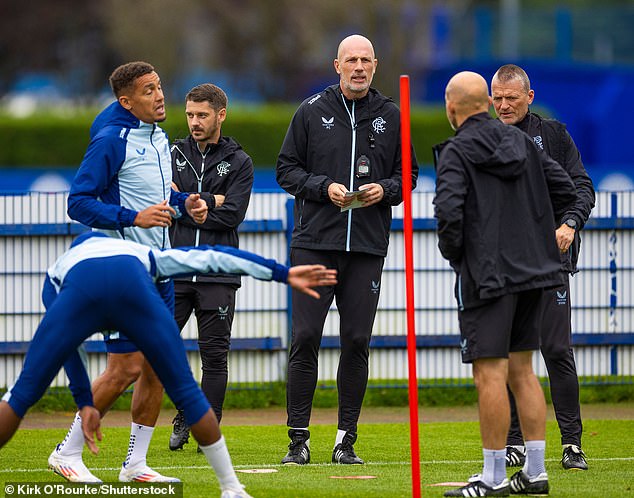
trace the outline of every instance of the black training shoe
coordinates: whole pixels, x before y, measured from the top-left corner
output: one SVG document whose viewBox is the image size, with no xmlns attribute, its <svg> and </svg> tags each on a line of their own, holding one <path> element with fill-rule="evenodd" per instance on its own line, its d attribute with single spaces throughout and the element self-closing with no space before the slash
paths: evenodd
<svg viewBox="0 0 634 498">
<path fill-rule="evenodd" d="M 333 450 L 332 457 L 332 463 L 347 464 L 364 464 L 364 461 L 357 456 L 354 451 L 353 445 L 356 441 L 357 437 L 356 433 L 348 432 L 343 437 L 342 443 L 337 444 Z"/>
<path fill-rule="evenodd" d="M 288 435 L 291 440 L 289 446 L 289 450 L 286 455 L 282 460 L 281 463 L 287 465 L 304 465 L 310 463 L 310 451 L 306 441 L 308 441 L 310 434 L 308 430 L 296 429 L 289 429 Z"/>
<path fill-rule="evenodd" d="M 184 412 L 179 410 L 173 421 L 173 430 L 169 440 L 169 449 L 173 451 L 181 449 L 189 440 L 189 427 L 185 421 Z"/>
<path fill-rule="evenodd" d="M 534 496 L 544 496 L 548 495 L 549 491 L 548 477 L 546 471 L 533 478 L 529 478 L 522 469 L 514 474 L 510 479 L 510 494 L 524 494 Z"/>
<path fill-rule="evenodd" d="M 570 445 L 564 448 L 561 463 L 563 468 L 567 470 L 588 470 L 588 464 L 587 466 L 586 456 L 579 446 L 574 445 Z"/>
<path fill-rule="evenodd" d="M 444 493 L 444 496 L 449 497 L 469 497 L 492 496 L 509 496 L 510 489 L 508 479 L 505 478 L 501 483 L 495 486 L 488 486 L 478 479 L 479 480 L 471 480 L 477 476 L 473 476 L 469 479 L 469 483 L 463 487 L 448 491 Z"/>
<path fill-rule="evenodd" d="M 525 452 L 515 446 L 506 445 L 506 455 L 505 459 L 506 461 L 506 467 L 523 467 L 526 459 Z"/>
</svg>

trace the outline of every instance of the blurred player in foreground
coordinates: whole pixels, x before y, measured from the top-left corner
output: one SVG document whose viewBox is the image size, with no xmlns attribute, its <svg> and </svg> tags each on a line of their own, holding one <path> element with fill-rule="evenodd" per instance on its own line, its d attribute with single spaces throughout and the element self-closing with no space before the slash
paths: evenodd
<svg viewBox="0 0 634 498">
<path fill-rule="evenodd" d="M 10 440 L 28 409 L 41 397 L 63 364 L 70 381 L 70 387 L 81 415 L 83 432 L 87 446 L 94 453 L 99 452 L 94 439 L 101 440 L 100 422 L 101 414 L 93 405 L 89 379 L 76 348 L 93 333 L 105 330 L 121 330 L 138 346 L 152 366 L 173 402 L 183 408 L 188 425 L 217 476 L 222 492 L 222 498 L 249 497 L 235 474 L 226 445 L 215 416 L 191 372 L 177 325 L 154 285 L 156 278 L 216 272 L 244 274 L 263 280 L 273 280 L 286 283 L 295 289 L 317 298 L 318 294 L 312 287 L 336 284 L 336 270 L 329 270 L 320 265 L 303 265 L 290 268 L 248 252 L 222 246 L 159 250 L 129 241 L 109 238 L 101 234 L 92 232 L 79 236 L 67 251 L 48 270 L 43 289 L 42 297 L 47 310 L 34 336 L 18 380 L 0 401 L 0 447 Z"/>
</svg>

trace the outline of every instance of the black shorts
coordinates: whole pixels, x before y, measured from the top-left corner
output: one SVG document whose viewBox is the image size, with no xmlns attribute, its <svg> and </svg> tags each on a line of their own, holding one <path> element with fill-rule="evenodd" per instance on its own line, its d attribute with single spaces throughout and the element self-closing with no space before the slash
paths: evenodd
<svg viewBox="0 0 634 498">
<path fill-rule="evenodd" d="M 475 308 L 459 311 L 459 322 L 461 334 L 461 353 L 463 363 L 470 363 L 477 359 L 488 358 L 508 358 L 509 352 L 529 351 L 538 349 L 540 344 L 540 334 L 547 297 L 546 291 L 540 288 L 506 295 L 491 301 L 486 305 Z"/>
</svg>

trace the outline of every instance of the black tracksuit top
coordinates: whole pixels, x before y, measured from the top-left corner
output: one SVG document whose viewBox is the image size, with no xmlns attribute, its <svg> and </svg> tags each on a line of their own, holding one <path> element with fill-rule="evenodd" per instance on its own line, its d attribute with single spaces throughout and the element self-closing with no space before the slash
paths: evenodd
<svg viewBox="0 0 634 498">
<path fill-rule="evenodd" d="M 209 209 L 206 221 L 201 226 L 185 216 L 175 220 L 170 230 L 171 246 L 197 246 L 202 244 L 217 245 L 217 244 L 238 247 L 239 243 L 237 228 L 244 219 L 249 204 L 253 183 L 253 163 L 251 159 L 236 141 L 230 137 L 221 136 L 217 144 L 209 144 L 204 153 L 201 153 L 196 142 L 191 135 L 184 139 L 174 141 L 171 148 L 172 158 L 173 181 L 180 191 L 200 193 L 202 199 L 206 201 Z M 240 277 L 235 275 L 219 274 L 197 276 L 195 281 L 212 281 L 218 283 L 229 283 L 240 284 Z M 214 194 L 221 194 L 226 196 L 222 207 L 215 207 Z M 191 281 L 192 277 L 181 279 Z"/>
<path fill-rule="evenodd" d="M 381 256 L 386 256 L 392 215 L 390 207 L 402 203 L 400 111 L 393 101 L 371 88 L 367 96 L 353 101 L 345 99 L 338 85 L 333 85 L 302 103 L 292 119 L 278 157 L 276 172 L 277 181 L 282 188 L 295 197 L 294 224 L 291 247 L 308 249 L 359 252 Z M 383 187 L 384 197 L 381 202 L 366 208 L 358 208 L 342 213 L 330 200 L 327 193 L 328 187 L 332 182 L 341 183 L 351 192 L 368 183 L 379 183 Z M 370 160 L 369 177 L 358 178 L 355 173 L 356 163 L 363 154 Z M 415 155 L 412 148 L 412 189 L 416 184 L 418 170 Z"/>
<path fill-rule="evenodd" d="M 555 219 L 553 211 L 564 212 L 576 201 L 576 189 L 570 177 L 558 163 L 539 150 L 528 135 L 491 117 L 487 112 L 469 117 L 458 129 L 455 136 L 434 149 L 437 162 L 437 183 L 434 204 L 438 227 L 439 247 L 443 256 L 448 259 L 457 274 L 456 295 L 459 306 L 464 309 L 480 305 L 486 300 L 514 292 L 557 285 L 563 282 L 559 252 L 555 238 Z"/>
</svg>

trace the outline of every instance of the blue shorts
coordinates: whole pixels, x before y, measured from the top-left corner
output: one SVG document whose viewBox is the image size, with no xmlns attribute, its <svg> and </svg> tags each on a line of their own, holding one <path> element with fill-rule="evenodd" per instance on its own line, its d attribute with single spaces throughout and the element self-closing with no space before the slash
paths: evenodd
<svg viewBox="0 0 634 498">
<path fill-rule="evenodd" d="M 139 351 L 135 344 L 123 333 L 116 331 L 104 331 L 103 336 L 107 352 L 117 354 L 131 353 Z M 168 278 L 163 280 L 157 281 L 156 286 L 163 300 L 173 315 L 174 313 L 175 305 L 174 288 L 174 284 L 172 280 Z"/>
</svg>

